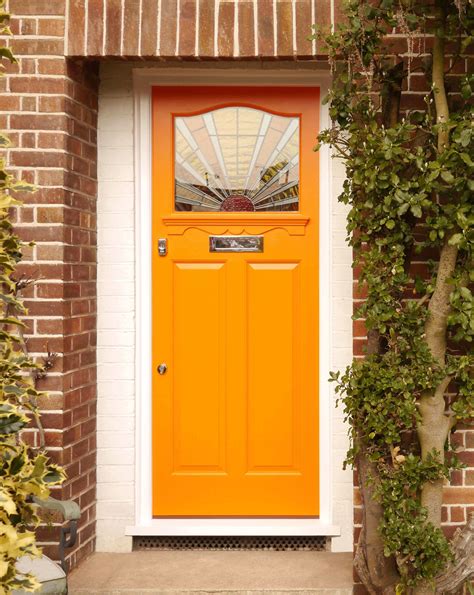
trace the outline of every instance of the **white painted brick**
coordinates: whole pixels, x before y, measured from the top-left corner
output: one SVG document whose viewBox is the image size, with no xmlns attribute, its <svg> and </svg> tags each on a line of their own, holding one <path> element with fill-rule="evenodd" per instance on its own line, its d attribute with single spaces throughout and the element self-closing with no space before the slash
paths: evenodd
<svg viewBox="0 0 474 595">
<path fill-rule="evenodd" d="M 333 420 L 333 447 L 337 450 L 343 451 L 345 453 L 349 445 L 349 438 L 346 429 L 346 425 L 342 423 L 338 417 L 336 420 Z M 341 411 L 343 411 L 342 406 L 338 408 Z"/>
<path fill-rule="evenodd" d="M 110 314 L 106 312 L 98 316 L 98 321 L 97 326 L 99 331 L 104 329 L 109 330 L 127 330 L 129 331 L 134 330 L 134 323 L 133 316 L 125 316 L 122 314 L 112 313 Z"/>
<path fill-rule="evenodd" d="M 344 178 L 345 176 L 345 167 L 343 161 L 342 161 L 338 158 L 333 158 L 332 161 L 332 175 L 337 178 Z"/>
<path fill-rule="evenodd" d="M 345 527 L 352 527 L 353 510 L 351 498 L 346 500 L 340 500 L 334 504 L 334 522 Z M 339 537 L 332 538 L 331 543 L 331 552 L 341 552 L 352 551 L 353 545 L 353 540 L 352 531 L 346 531 Z"/>
<path fill-rule="evenodd" d="M 352 331 L 347 327 L 352 326 L 353 322 L 351 318 L 352 311 L 348 309 L 346 303 L 339 300 L 335 299 L 333 304 L 334 308 L 332 316 L 332 325 L 333 329 L 332 334 L 332 351 L 337 352 L 336 350 L 350 348 L 352 351 Z M 351 339 L 351 342 L 349 346 L 349 335 Z"/>
<path fill-rule="evenodd" d="M 97 517 L 102 520 L 107 519 L 124 519 L 129 520 L 133 518 L 134 510 L 133 504 L 129 502 L 99 502 L 97 506 Z"/>
<path fill-rule="evenodd" d="M 133 137 L 129 130 L 123 131 L 109 130 L 106 128 L 102 127 L 98 132 L 98 143 L 102 148 L 109 147 L 125 148 L 130 150 L 133 159 Z M 100 106 L 102 110 L 110 108 Z"/>
<path fill-rule="evenodd" d="M 102 180 L 129 181 L 133 179 L 133 163 L 120 165 L 114 164 L 103 164 L 99 161 L 98 168 L 98 175 Z"/>
<path fill-rule="evenodd" d="M 134 277 L 134 263 L 114 264 L 109 264 L 105 265 L 100 263 L 98 265 L 98 274 L 102 281 L 111 281 L 116 282 L 121 279 L 128 281 Z"/>
<path fill-rule="evenodd" d="M 97 427 L 98 431 L 133 432 L 134 428 L 134 419 L 130 416 L 116 416 L 112 415 L 102 416 L 99 415 L 97 419 Z M 132 462 L 127 464 L 133 464 L 133 460 Z M 123 462 L 125 465 L 126 463 L 124 460 Z"/>
<path fill-rule="evenodd" d="M 101 164 L 104 166 L 110 166 L 127 165 L 133 164 L 133 152 L 132 148 L 119 148 L 115 146 L 110 147 L 102 147 L 101 152 Z"/>
<path fill-rule="evenodd" d="M 352 261 L 352 251 L 342 248 L 338 248 L 333 250 L 333 256 L 332 260 L 334 265 L 345 265 L 346 267 L 351 267 Z M 350 270 L 352 273 L 352 268 L 347 269 Z"/>
<path fill-rule="evenodd" d="M 335 283 L 341 282 L 352 282 L 352 269 L 345 265 L 334 264 L 332 268 L 332 278 Z M 352 296 L 346 296 L 350 298 Z"/>
<path fill-rule="evenodd" d="M 104 330 L 100 335 L 98 339 L 98 346 L 104 346 L 126 347 L 124 346 L 134 347 L 135 335 L 133 332 L 129 332 L 121 331 L 123 332 L 108 331 Z"/>
<path fill-rule="evenodd" d="M 133 251 L 126 247 L 101 247 L 98 251 L 98 262 L 105 264 L 123 263 L 127 263 L 134 262 L 134 255 Z"/>
<path fill-rule="evenodd" d="M 335 370 L 343 370 L 348 365 L 352 362 L 353 357 L 352 352 L 352 347 L 348 347 L 344 349 L 341 348 L 335 349 L 331 359 L 332 363 L 332 368 Z"/>
<path fill-rule="evenodd" d="M 343 203 L 338 200 L 338 195 L 334 195 L 332 211 L 333 211 L 333 216 L 337 215 L 343 217 L 344 219 L 344 226 L 346 223 L 347 214 L 348 214 L 350 210 L 350 206 Z"/>
<path fill-rule="evenodd" d="M 123 131 L 131 129 L 133 126 L 133 99 L 127 96 L 123 97 L 112 97 L 106 98 L 102 95 L 99 99 L 99 113 L 102 109 L 102 114 L 98 123 L 98 131 L 107 130 L 109 131 L 118 129 Z"/>
<path fill-rule="evenodd" d="M 105 431 L 98 431 L 97 434 L 99 448 L 105 448 L 124 447 L 122 448 L 134 447 L 134 434 L 132 433 L 120 432 L 119 434 L 115 432 Z"/>
<path fill-rule="evenodd" d="M 341 484 L 336 482 L 334 482 L 333 486 L 333 490 L 334 502 L 341 501 L 348 499 L 352 500 L 352 496 L 353 490 L 349 490 L 349 486 L 345 483 Z M 348 470 L 349 473 L 352 473 L 352 470 Z"/>
<path fill-rule="evenodd" d="M 98 205 L 98 224 L 101 225 L 103 217 L 113 213 L 125 213 L 130 218 L 134 218 L 134 211 L 133 196 L 122 196 L 111 194 L 111 196 L 107 197 L 102 196 L 100 202 Z"/>
<path fill-rule="evenodd" d="M 104 297 L 98 296 L 98 309 L 108 312 L 112 314 L 116 312 L 122 313 L 133 312 L 134 306 L 134 300 L 133 296 L 114 296 L 112 300 L 110 297 Z"/>
<path fill-rule="evenodd" d="M 98 391 L 101 396 L 114 397 L 112 398 L 129 400 L 133 403 L 134 401 L 133 396 L 134 398 L 135 385 L 134 380 L 122 380 L 120 383 L 119 391 L 116 383 L 112 381 L 107 381 L 102 379 L 98 379 Z"/>
<path fill-rule="evenodd" d="M 106 552 L 127 553 L 132 551 L 133 540 L 131 536 L 127 536 L 123 534 L 124 528 L 127 523 L 117 523 L 115 520 L 112 525 L 112 529 L 109 529 L 109 525 L 103 525 L 103 521 L 97 524 L 96 551 L 99 552 Z M 117 535 L 111 535 L 110 530 L 117 532 Z M 121 532 L 117 529 L 121 526 Z"/>
<path fill-rule="evenodd" d="M 99 502 L 106 501 L 117 501 L 121 502 L 126 501 L 132 501 L 134 494 L 134 487 L 133 483 L 127 483 L 117 481 L 119 482 L 113 484 L 107 483 L 102 483 L 97 486 L 97 498 Z"/>
<path fill-rule="evenodd" d="M 134 223 L 134 218 L 128 213 L 111 213 L 101 218 L 101 223 L 103 230 L 111 228 L 115 230 L 115 246 L 121 246 L 122 244 L 119 233 L 118 235 L 118 230 L 128 230 L 133 229 Z"/>
<path fill-rule="evenodd" d="M 101 211 L 101 206 L 103 201 L 111 199 L 117 200 L 120 199 L 127 199 L 133 209 L 134 204 L 134 185 L 133 181 L 122 182 L 111 180 L 108 181 L 100 180 L 98 182 L 98 210 Z"/>
<path fill-rule="evenodd" d="M 134 469 L 133 465 L 103 465 L 98 468 L 97 475 L 97 484 L 106 483 L 113 483 L 113 484 L 117 482 L 117 477 L 120 477 L 120 480 L 126 482 L 132 482 L 134 479 Z"/>
<path fill-rule="evenodd" d="M 97 290 L 98 296 L 104 297 L 107 296 L 133 296 L 135 293 L 135 286 L 133 282 L 122 281 L 119 283 L 101 282 L 103 281 L 97 283 Z"/>
<path fill-rule="evenodd" d="M 107 106 L 109 109 L 107 113 L 103 112 L 101 119 L 102 124 L 106 119 L 111 118 L 115 115 L 117 117 L 124 115 L 124 109 L 133 109 L 133 97 L 129 90 L 125 88 L 121 96 L 115 95 L 111 95 L 106 92 L 101 92 L 99 95 L 99 106 L 103 107 Z"/>
<path fill-rule="evenodd" d="M 337 198 L 343 191 L 344 178 L 342 177 L 333 176 L 332 183 L 332 188 L 333 196 Z M 346 208 L 347 207 L 342 203 L 340 204 Z M 334 207 L 333 212 L 336 211 Z"/>
<path fill-rule="evenodd" d="M 112 466 L 121 464 L 130 465 L 134 465 L 134 449 L 132 448 L 108 449 L 102 448 L 98 451 L 97 462 L 98 466 Z"/>
<path fill-rule="evenodd" d="M 103 246 L 117 246 L 117 231 L 112 228 L 99 228 L 98 235 L 98 242 Z M 120 231 L 120 246 L 130 246 L 133 250 L 134 240 L 134 233 L 132 228 L 128 229 L 124 229 Z M 100 274 L 98 279 L 101 279 Z"/>
<path fill-rule="evenodd" d="M 347 345 L 347 330 L 343 329 L 345 330 L 334 330 L 333 333 L 333 343 L 334 345 L 339 347 L 343 347 Z M 347 321 L 344 321 L 346 324 L 347 326 Z"/>
<path fill-rule="evenodd" d="M 124 527 L 122 523 L 117 523 L 110 519 L 99 519 L 97 522 L 97 535 L 101 534 L 104 535 L 110 535 L 110 537 L 120 537 L 124 531 Z M 130 519 L 125 519 L 128 521 Z"/>
<path fill-rule="evenodd" d="M 132 399 L 120 399 L 110 398 L 101 395 L 101 397 L 98 401 L 97 410 L 98 415 L 132 416 L 134 413 L 134 403 Z M 98 451 L 102 453 L 102 449 Z"/>
<path fill-rule="evenodd" d="M 335 298 L 337 296 L 343 298 L 352 297 L 353 288 L 353 284 L 352 279 L 348 279 L 348 280 L 340 282 L 332 282 L 332 294 Z"/>
<path fill-rule="evenodd" d="M 98 376 L 103 380 L 133 380 L 134 376 L 134 364 L 106 363 L 102 363 L 98 371 Z"/>
</svg>

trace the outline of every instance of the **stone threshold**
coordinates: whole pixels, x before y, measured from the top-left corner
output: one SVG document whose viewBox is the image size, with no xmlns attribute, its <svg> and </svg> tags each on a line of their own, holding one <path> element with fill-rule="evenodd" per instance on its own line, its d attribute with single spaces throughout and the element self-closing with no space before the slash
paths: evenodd
<svg viewBox="0 0 474 595">
<path fill-rule="evenodd" d="M 158 551 L 136 551 L 122 554 L 94 553 L 69 575 L 69 595 L 83 595 L 95 593 L 105 595 L 118 595 L 122 593 L 169 595 L 271 595 L 349 595 L 352 591 L 352 554 L 308 551 L 267 551 L 162 550 Z"/>
<path fill-rule="evenodd" d="M 154 594 L 157 595 L 250 595 L 352 595 L 352 589 L 318 589 L 302 590 L 298 589 L 272 590 L 195 590 L 184 590 L 180 589 L 172 590 L 140 589 L 132 589 L 104 590 L 95 588 L 89 589 L 69 590 L 69 594 L 80 595 L 91 595 L 93 592 L 101 595 L 120 595 L 123 593 L 132 593 L 136 595 Z"/>
</svg>

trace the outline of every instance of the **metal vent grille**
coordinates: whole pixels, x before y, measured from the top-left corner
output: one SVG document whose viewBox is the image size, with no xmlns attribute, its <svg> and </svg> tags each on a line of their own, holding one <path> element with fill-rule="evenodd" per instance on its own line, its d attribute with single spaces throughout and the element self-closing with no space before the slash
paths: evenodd
<svg viewBox="0 0 474 595">
<path fill-rule="evenodd" d="M 327 538 L 322 536 L 205 536 L 141 536 L 133 538 L 133 550 L 266 550 L 283 551 L 288 550 L 323 551 L 327 549 Z"/>
</svg>

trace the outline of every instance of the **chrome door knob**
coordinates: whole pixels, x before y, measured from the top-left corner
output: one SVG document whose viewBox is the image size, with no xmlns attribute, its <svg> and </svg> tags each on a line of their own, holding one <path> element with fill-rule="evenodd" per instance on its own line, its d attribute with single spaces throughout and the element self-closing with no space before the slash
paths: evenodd
<svg viewBox="0 0 474 595">
<path fill-rule="evenodd" d="M 162 364 L 158 365 L 157 370 L 160 375 L 164 375 L 165 374 L 167 370 L 167 365 L 164 363 L 160 363 Z"/>
</svg>

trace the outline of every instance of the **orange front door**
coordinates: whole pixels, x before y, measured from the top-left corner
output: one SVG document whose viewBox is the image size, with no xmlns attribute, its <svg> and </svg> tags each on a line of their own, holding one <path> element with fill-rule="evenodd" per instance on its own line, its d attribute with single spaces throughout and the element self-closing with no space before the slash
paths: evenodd
<svg viewBox="0 0 474 595">
<path fill-rule="evenodd" d="M 318 393 L 318 156 L 313 150 L 318 129 L 319 92 L 317 88 L 161 87 L 153 89 L 153 206 L 152 217 L 153 253 L 152 263 L 153 405 L 153 516 L 282 516 L 317 516 L 319 512 Z"/>
</svg>

